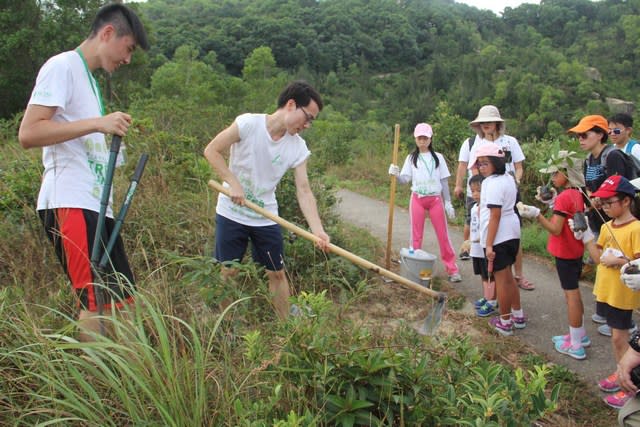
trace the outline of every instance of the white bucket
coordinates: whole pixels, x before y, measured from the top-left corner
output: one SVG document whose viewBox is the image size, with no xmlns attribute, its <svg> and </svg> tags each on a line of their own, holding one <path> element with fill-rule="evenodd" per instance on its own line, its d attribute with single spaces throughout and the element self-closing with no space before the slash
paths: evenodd
<svg viewBox="0 0 640 427">
<path fill-rule="evenodd" d="M 433 269 L 434 263 L 437 258 L 436 256 L 422 250 L 417 250 L 412 252 L 412 254 L 408 248 L 402 248 L 400 251 L 400 272 L 402 276 L 414 282 L 426 287 L 429 287 Z"/>
</svg>

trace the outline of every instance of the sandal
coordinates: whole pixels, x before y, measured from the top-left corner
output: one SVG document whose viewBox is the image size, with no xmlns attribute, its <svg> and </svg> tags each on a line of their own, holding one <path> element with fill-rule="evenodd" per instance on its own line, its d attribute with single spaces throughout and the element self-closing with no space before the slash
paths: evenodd
<svg viewBox="0 0 640 427">
<path fill-rule="evenodd" d="M 530 291 L 535 289 L 535 285 L 522 276 L 514 276 L 514 277 L 519 288 Z"/>
</svg>

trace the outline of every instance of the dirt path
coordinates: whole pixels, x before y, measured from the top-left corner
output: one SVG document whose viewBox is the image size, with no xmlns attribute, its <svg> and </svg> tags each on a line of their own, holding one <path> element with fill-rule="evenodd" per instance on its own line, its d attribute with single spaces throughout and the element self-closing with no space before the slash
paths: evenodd
<svg viewBox="0 0 640 427">
<path fill-rule="evenodd" d="M 558 353 L 554 349 L 551 340 L 551 335 L 564 334 L 568 331 L 564 297 L 558 281 L 554 265 L 525 255 L 524 275 L 537 286 L 534 291 L 521 291 L 522 306 L 528 319 L 527 328 L 515 331 L 515 337 L 524 341 L 540 352 L 546 354 L 551 361 L 565 366 L 579 375 L 591 386 L 592 392 L 600 394 L 596 382 L 613 371 L 615 367 L 610 346 L 610 339 L 597 333 L 597 325 L 590 320 L 594 310 L 594 303 L 591 284 L 582 282 L 581 286 L 582 296 L 585 307 L 585 326 L 593 344 L 587 350 L 587 359 L 579 361 Z M 369 231 L 372 235 L 387 243 L 388 204 L 347 190 L 339 190 L 336 210 L 342 220 Z M 469 302 L 481 297 L 481 288 L 479 278 L 473 275 L 471 261 L 457 261 L 464 281 L 453 286 L 466 296 Z M 407 247 L 409 239 L 409 216 L 407 210 L 396 207 L 393 224 L 393 249 L 397 255 L 401 247 Z M 439 251 L 431 223 L 425 226 L 424 250 L 438 255 Z M 462 241 L 462 232 L 452 227 L 450 231 L 450 237 L 456 252 Z M 469 316 L 476 317 L 470 313 L 466 320 L 460 313 L 452 312 L 447 315 L 451 321 L 461 323 L 465 325 L 469 324 Z M 447 278 L 442 263 L 437 261 L 434 274 Z M 473 313 L 468 302 L 464 312 Z M 385 312 L 383 303 L 380 311 Z"/>
</svg>

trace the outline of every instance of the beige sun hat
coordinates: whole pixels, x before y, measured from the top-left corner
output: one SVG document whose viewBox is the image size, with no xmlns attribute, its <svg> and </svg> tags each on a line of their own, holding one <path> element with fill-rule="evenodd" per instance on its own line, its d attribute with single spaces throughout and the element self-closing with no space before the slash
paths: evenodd
<svg viewBox="0 0 640 427">
<path fill-rule="evenodd" d="M 469 123 L 471 126 L 478 125 L 481 123 L 494 122 L 504 122 L 497 107 L 492 105 L 485 105 L 479 109 L 477 117 Z"/>
<path fill-rule="evenodd" d="M 569 182 L 573 187 L 585 187 L 585 180 L 582 171 L 582 166 L 583 160 L 579 158 L 577 153 L 573 151 L 561 150 L 547 161 L 548 166 L 539 170 L 539 172 L 549 174 L 560 171 L 566 175 Z"/>
<path fill-rule="evenodd" d="M 481 138 L 485 138 L 485 135 L 480 124 L 485 123 L 490 123 L 494 122 L 498 123 L 497 125 L 497 129 L 499 136 L 503 136 L 506 132 L 504 120 L 501 117 L 498 108 L 492 105 L 486 105 L 481 107 L 476 118 L 468 124 L 471 126 L 471 127 Z"/>
</svg>

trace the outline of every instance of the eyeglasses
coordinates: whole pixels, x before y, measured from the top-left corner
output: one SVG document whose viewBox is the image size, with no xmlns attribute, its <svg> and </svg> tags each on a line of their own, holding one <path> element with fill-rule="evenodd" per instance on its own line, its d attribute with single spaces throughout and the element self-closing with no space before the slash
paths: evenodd
<svg viewBox="0 0 640 427">
<path fill-rule="evenodd" d="M 615 203 L 620 201 L 620 199 L 609 199 L 607 200 L 601 200 L 601 205 L 606 208 L 608 208 L 612 206 Z"/>
<path fill-rule="evenodd" d="M 307 112 L 302 106 L 297 107 L 300 108 L 304 114 L 306 118 L 306 124 L 307 122 L 310 126 L 316 118 L 317 117 L 315 117 Z"/>
<path fill-rule="evenodd" d="M 609 129 L 609 134 L 612 135 L 620 135 L 622 131 L 622 129 L 618 128 L 612 128 L 614 129 Z"/>
</svg>

